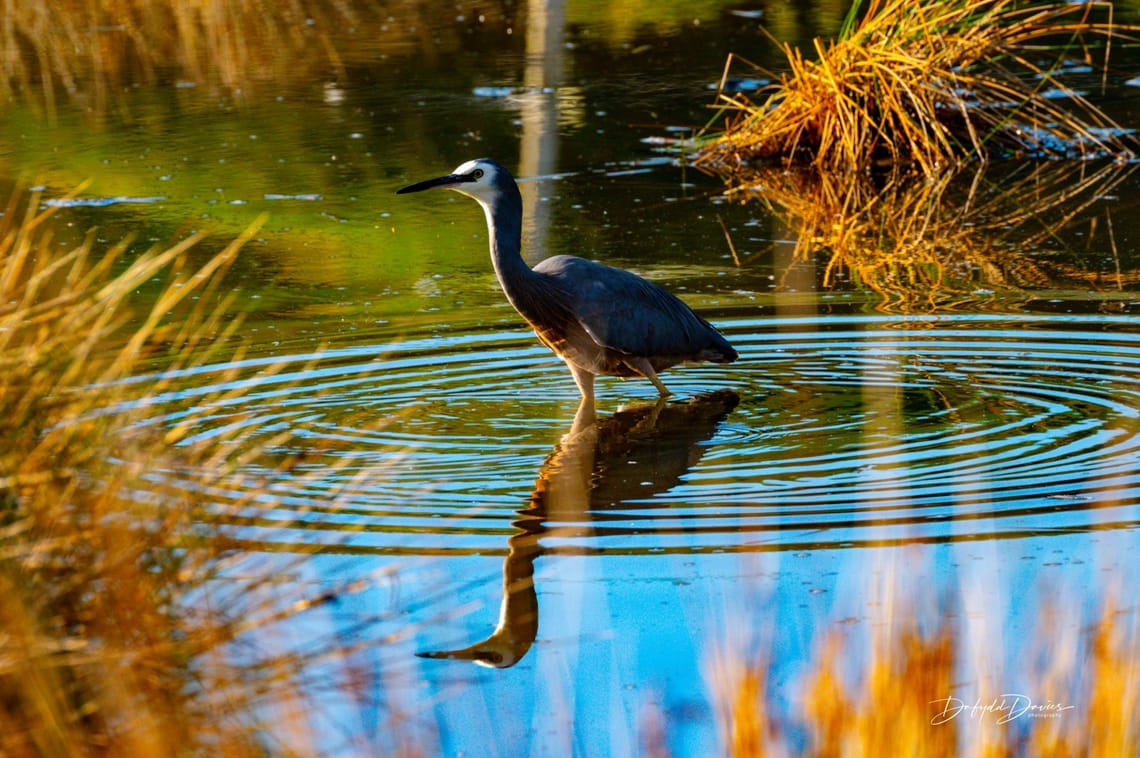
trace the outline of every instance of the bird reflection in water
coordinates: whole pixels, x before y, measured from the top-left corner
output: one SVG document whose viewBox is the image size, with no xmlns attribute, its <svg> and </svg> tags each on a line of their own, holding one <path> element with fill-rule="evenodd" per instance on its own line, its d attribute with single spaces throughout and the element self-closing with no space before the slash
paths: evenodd
<svg viewBox="0 0 1140 758">
<path fill-rule="evenodd" d="M 503 597 L 498 625 L 488 638 L 461 649 L 419 652 L 419 657 L 467 660 L 486 666 L 506 669 L 522 659 L 536 639 L 539 617 L 538 599 L 534 581 L 534 562 L 542 553 L 541 539 L 551 537 L 579 536 L 590 531 L 590 518 L 624 502 L 664 492 L 679 484 L 684 474 L 701 458 L 706 443 L 739 402 L 739 396 L 731 390 L 719 390 L 679 403 L 666 403 L 664 399 L 616 412 L 613 416 L 595 421 L 592 408 L 580 410 L 571 429 L 545 460 L 527 506 L 518 512 L 503 569 Z"/>
</svg>

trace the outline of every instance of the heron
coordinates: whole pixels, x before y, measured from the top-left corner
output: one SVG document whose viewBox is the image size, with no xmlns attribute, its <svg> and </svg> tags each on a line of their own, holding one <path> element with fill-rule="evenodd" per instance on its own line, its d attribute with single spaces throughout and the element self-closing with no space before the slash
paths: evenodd
<svg viewBox="0 0 1140 758">
<path fill-rule="evenodd" d="M 581 394 L 583 408 L 594 409 L 594 376 L 644 377 L 653 383 L 662 399 L 671 394 L 657 374 L 677 364 L 701 362 L 731 363 L 739 354 L 717 329 L 664 288 L 628 271 L 570 255 L 549 256 L 531 268 L 521 257 L 523 202 L 515 180 L 507 169 L 489 157 L 466 161 L 449 174 L 400 188 L 397 195 L 439 188 L 453 190 L 474 199 L 484 208 L 488 229 L 491 260 L 500 286 L 514 308 L 533 328 L 540 341 L 566 363 Z"/>
</svg>

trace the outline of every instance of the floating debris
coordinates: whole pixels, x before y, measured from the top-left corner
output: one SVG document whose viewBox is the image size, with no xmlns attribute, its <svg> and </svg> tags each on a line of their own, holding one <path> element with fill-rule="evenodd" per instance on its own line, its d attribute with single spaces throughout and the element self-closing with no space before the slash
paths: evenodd
<svg viewBox="0 0 1140 758">
<path fill-rule="evenodd" d="M 481 86 L 472 88 L 472 94 L 477 97 L 497 99 L 505 99 L 517 95 L 532 95 L 536 94 L 547 95 L 555 93 L 558 89 L 549 86 L 535 87 L 500 86 Z"/>
<path fill-rule="evenodd" d="M 65 208 L 76 207 L 101 207 L 119 204 L 142 204 L 159 202 L 167 199 L 166 196 L 135 197 L 131 196 L 114 196 L 112 197 L 82 198 L 55 198 L 45 200 L 43 204 L 49 207 L 61 207 Z"/>
<path fill-rule="evenodd" d="M 610 171 L 605 172 L 604 176 L 609 177 L 614 177 L 653 173 L 653 168 L 632 168 L 630 169 L 626 169 Z"/>
<path fill-rule="evenodd" d="M 472 93 L 476 97 L 499 98 L 504 98 L 516 93 L 517 89 L 513 87 L 497 86 L 481 86 L 473 88 Z"/>
<path fill-rule="evenodd" d="M 316 193 L 302 194 L 286 194 L 266 193 L 263 199 L 276 201 L 281 200 L 316 201 L 320 201 L 324 199 L 322 195 Z"/>
<path fill-rule="evenodd" d="M 746 77 L 728 77 L 722 82 L 714 82 L 707 85 L 705 89 L 729 93 L 755 92 L 771 84 L 771 80 L 766 78 Z"/>
</svg>

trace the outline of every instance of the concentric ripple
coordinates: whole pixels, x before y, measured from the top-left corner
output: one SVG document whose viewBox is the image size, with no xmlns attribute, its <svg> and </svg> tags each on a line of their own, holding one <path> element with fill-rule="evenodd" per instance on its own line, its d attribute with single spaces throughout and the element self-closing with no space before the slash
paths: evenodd
<svg viewBox="0 0 1140 758">
<path fill-rule="evenodd" d="M 147 419 L 153 425 L 191 424 L 191 439 L 240 428 L 250 440 L 274 440 L 274 452 L 304 456 L 294 468 L 274 468 L 272 461 L 250 463 L 240 484 L 207 492 L 220 504 L 242 503 L 227 516 L 250 543 L 273 549 L 318 545 L 330 550 L 390 553 L 505 552 L 521 511 L 546 535 L 546 550 L 635 553 L 776 550 L 970 539 L 1135 526 L 1140 522 L 1140 322 L 1134 319 L 982 316 L 926 318 L 718 319 L 742 355 L 735 365 L 680 368 L 665 378 L 678 396 L 664 410 L 653 408 L 654 389 L 646 382 L 603 380 L 599 388 L 601 426 L 593 438 L 562 442 L 577 406 L 576 389 L 562 365 L 525 332 L 466 333 L 288 357 L 270 376 L 266 361 L 203 367 L 178 378 L 186 384 L 153 407 L 178 408 Z M 198 488 L 193 472 L 171 472 L 168 483 Z M 634 406 L 613 416 L 620 402 Z"/>
</svg>

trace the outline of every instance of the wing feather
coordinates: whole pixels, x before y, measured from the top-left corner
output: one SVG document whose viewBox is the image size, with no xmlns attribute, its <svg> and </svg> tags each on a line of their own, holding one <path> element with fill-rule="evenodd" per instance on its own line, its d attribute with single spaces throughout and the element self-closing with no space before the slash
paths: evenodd
<svg viewBox="0 0 1140 758">
<path fill-rule="evenodd" d="M 600 345 L 628 355 L 642 357 L 696 358 L 710 351 L 722 354 L 725 359 L 735 356 L 735 352 L 715 329 L 676 297 L 662 288 L 630 272 L 572 256 L 554 256 L 539 263 L 533 270 L 546 276 L 569 296 L 574 316 L 592 339 Z"/>
</svg>

